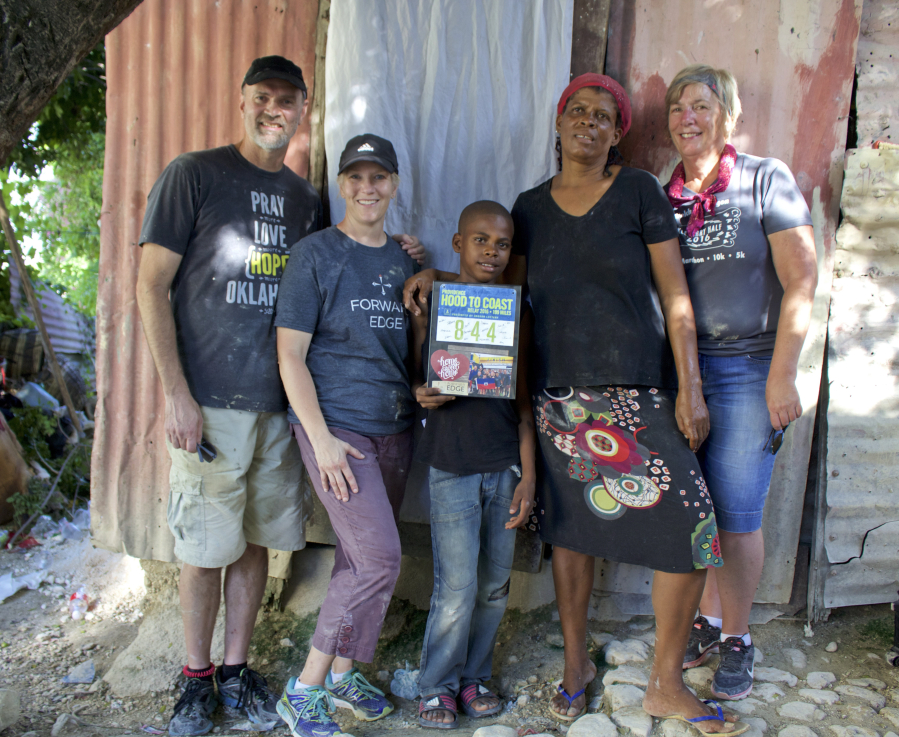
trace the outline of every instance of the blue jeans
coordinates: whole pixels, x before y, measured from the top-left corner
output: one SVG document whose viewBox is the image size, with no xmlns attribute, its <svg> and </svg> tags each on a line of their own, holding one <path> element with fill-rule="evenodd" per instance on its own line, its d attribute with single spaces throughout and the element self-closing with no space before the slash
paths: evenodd
<svg viewBox="0 0 899 737">
<path fill-rule="evenodd" d="M 697 455 L 713 504 L 719 530 L 736 533 L 747 533 L 760 529 L 775 458 L 766 447 L 772 428 L 765 398 L 766 384 L 771 361 L 771 357 L 699 355 L 700 369 L 704 395 L 710 418 L 710 433 Z"/>
<path fill-rule="evenodd" d="M 434 567 L 434 586 L 421 657 L 419 688 L 423 699 L 440 693 L 456 697 L 461 689 L 472 683 L 481 683 L 490 678 L 497 630 L 507 605 L 516 531 L 504 529 L 511 516 L 509 511 L 519 476 L 511 469 L 490 473 L 461 476 L 431 468 L 429 477 L 431 508 L 430 514 Z"/>
</svg>

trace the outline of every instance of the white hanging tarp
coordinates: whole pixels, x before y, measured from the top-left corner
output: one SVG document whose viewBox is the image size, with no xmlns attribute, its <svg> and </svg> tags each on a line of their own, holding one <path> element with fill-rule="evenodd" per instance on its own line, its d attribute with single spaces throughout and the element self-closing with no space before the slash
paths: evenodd
<svg viewBox="0 0 899 737">
<path fill-rule="evenodd" d="M 510 208 L 519 193 L 534 186 L 554 172 L 554 105 L 569 80 L 573 0 L 333 0 L 326 57 L 326 100 L 325 133 L 332 224 L 341 221 L 345 210 L 336 182 L 337 163 L 347 140 L 366 131 L 389 139 L 397 150 L 401 181 L 398 196 L 388 212 L 387 231 L 416 234 L 428 246 L 430 265 L 457 271 L 459 259 L 450 246 L 460 212 L 467 204 L 480 199 L 493 199 Z"/>
</svg>

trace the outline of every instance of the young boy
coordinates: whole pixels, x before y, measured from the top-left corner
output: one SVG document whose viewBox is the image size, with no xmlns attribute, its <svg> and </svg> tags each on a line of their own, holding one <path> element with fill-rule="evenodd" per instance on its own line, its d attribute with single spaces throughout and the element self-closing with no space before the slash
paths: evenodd
<svg viewBox="0 0 899 737">
<path fill-rule="evenodd" d="M 424 727 L 447 729 L 456 727 L 459 707 L 471 718 L 491 716 L 501 709 L 500 699 L 482 684 L 491 677 L 492 658 L 498 627 L 506 608 L 517 527 L 523 525 L 532 510 L 535 487 L 535 430 L 524 371 L 525 360 L 520 350 L 517 400 L 443 396 L 438 389 L 425 386 L 422 369 L 429 336 L 429 316 L 425 310 L 413 320 L 417 377 L 412 386 L 417 400 L 429 412 L 416 457 L 430 466 L 431 527 L 434 559 L 434 588 L 421 657 L 419 723 Z M 452 245 L 461 258 L 457 282 L 495 284 L 509 261 L 513 231 L 512 217 L 502 205 L 491 201 L 478 201 L 463 209 Z"/>
</svg>

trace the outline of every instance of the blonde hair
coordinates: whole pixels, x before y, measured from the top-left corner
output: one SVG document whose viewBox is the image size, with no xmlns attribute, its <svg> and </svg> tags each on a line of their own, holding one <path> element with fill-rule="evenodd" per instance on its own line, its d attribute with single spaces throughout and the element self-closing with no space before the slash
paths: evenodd
<svg viewBox="0 0 899 737">
<path fill-rule="evenodd" d="M 398 188 L 400 183 L 400 177 L 398 173 L 393 172 L 389 174 L 392 183 L 395 188 Z M 347 175 L 346 171 L 337 174 L 337 179 L 338 187 L 342 187 L 343 184 L 346 179 Z"/>
<path fill-rule="evenodd" d="M 729 140 L 734 131 L 738 120 L 742 112 L 742 108 L 736 80 L 729 71 L 722 69 L 716 69 L 706 64 L 695 64 L 684 68 L 677 73 L 668 88 L 665 97 L 666 112 L 672 105 L 678 101 L 687 87 L 693 84 L 703 84 L 709 88 L 717 100 L 725 116 L 725 140 Z"/>
</svg>

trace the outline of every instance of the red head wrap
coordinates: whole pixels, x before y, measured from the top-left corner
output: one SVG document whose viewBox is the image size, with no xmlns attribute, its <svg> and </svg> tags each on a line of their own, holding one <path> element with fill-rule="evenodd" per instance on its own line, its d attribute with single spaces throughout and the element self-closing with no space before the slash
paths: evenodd
<svg viewBox="0 0 899 737">
<path fill-rule="evenodd" d="M 587 73 L 577 77 L 566 87 L 561 96 L 557 108 L 557 114 L 562 114 L 569 99 L 575 92 L 584 87 L 600 87 L 609 92 L 615 99 L 619 110 L 622 133 L 622 138 L 628 131 L 631 124 L 631 105 L 627 94 L 618 82 L 608 76 L 594 73 Z"/>
</svg>

